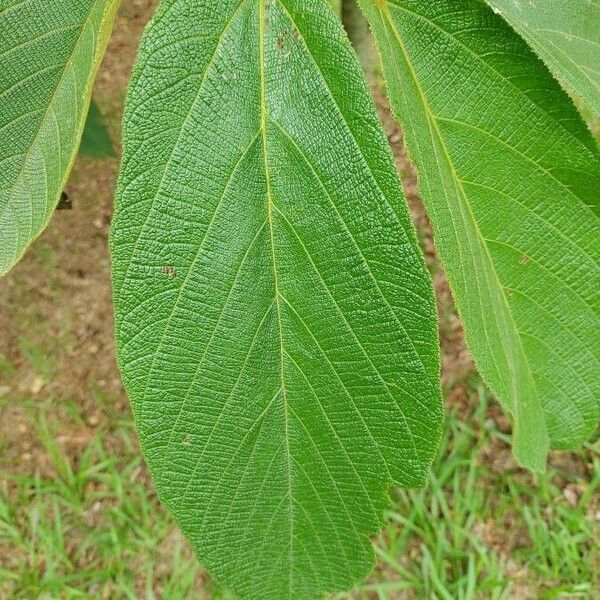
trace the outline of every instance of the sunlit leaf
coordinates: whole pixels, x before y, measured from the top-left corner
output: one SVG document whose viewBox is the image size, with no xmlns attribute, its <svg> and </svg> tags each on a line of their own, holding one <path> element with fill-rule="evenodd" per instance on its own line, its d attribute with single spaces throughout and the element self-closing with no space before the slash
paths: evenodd
<svg viewBox="0 0 600 600">
<path fill-rule="evenodd" d="M 106 46 L 119 2 L 115 0 L 0 0 L 0 275 L 5 274 L 22 255 L 26 248 L 46 226 L 60 197 L 76 154 L 90 99 L 93 80 Z"/>
<path fill-rule="evenodd" d="M 596 115 L 600 117 L 600 2 L 594 0 L 485 0 L 489 5 L 523 36 L 567 90 L 582 98 L 585 103 Z"/>
<path fill-rule="evenodd" d="M 124 118 L 124 156 L 111 239 L 119 362 L 134 410 L 142 446 L 160 496 L 190 540 L 202 563 L 222 582 L 243 597 L 261 599 L 314 599 L 325 591 L 348 588 L 373 568 L 374 556 L 369 536 L 378 530 L 390 484 L 413 486 L 424 482 L 439 439 L 442 416 L 435 309 L 430 282 L 400 190 L 391 155 L 356 60 L 336 16 L 324 0 L 238 1 L 164 0 L 143 39 Z"/>
<path fill-rule="evenodd" d="M 420 190 L 434 228 L 436 242 L 464 325 L 468 344 L 483 377 L 514 420 L 514 451 L 520 463 L 535 470 L 543 470 L 549 445 L 564 448 L 580 445 L 596 427 L 600 414 L 600 228 L 591 206 L 597 211 L 600 186 L 600 166 L 596 146 L 569 99 L 524 42 L 497 15 L 476 0 L 361 0 L 380 48 L 391 105 L 405 132 L 407 145 L 419 172 Z"/>
</svg>

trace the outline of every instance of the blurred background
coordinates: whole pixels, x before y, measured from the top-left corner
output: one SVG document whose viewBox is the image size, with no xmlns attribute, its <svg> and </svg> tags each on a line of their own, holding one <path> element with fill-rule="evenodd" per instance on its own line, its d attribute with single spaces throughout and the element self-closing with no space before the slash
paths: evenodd
<svg viewBox="0 0 600 600">
<path fill-rule="evenodd" d="M 155 8 L 156 0 L 124 0 L 94 91 L 94 100 L 81 150 L 61 204 L 48 229 L 31 248 L 22 262 L 0 282 L 0 599 L 229 599 L 199 567 L 191 550 L 157 500 L 140 454 L 129 408 L 115 363 L 107 238 L 120 150 L 120 122 L 128 79 L 142 30 Z M 444 442 L 429 485 L 424 490 L 396 491 L 384 530 L 375 541 L 378 564 L 373 576 L 357 590 L 335 598 L 412 599 L 491 599 L 600 598 L 600 435 L 576 453 L 552 453 L 548 473 L 537 478 L 518 468 L 509 452 L 510 425 L 481 382 L 464 347 L 460 323 L 435 254 L 430 228 L 418 197 L 416 178 L 402 145 L 402 135 L 390 116 L 364 25 L 348 1 L 343 16 L 372 82 L 373 90 L 437 290 L 443 360 L 443 382 L 448 412 Z"/>
</svg>

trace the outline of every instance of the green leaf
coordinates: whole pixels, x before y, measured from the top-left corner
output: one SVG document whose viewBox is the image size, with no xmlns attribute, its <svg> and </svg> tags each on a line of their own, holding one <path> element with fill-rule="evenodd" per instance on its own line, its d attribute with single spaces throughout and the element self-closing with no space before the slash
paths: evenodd
<svg viewBox="0 0 600 600">
<path fill-rule="evenodd" d="M 324 0 L 229 0 L 211 4 L 194 0 L 165 0 L 143 38 L 124 117 L 124 156 L 111 239 L 119 362 L 133 407 L 143 449 L 160 496 L 213 576 L 248 599 L 317 598 L 323 591 L 349 588 L 373 567 L 374 557 L 369 535 L 378 531 L 390 484 L 422 485 L 438 445 L 442 418 L 436 320 L 430 279 L 419 251 L 387 144 L 359 67 L 336 16 Z"/>
<path fill-rule="evenodd" d="M 584 203 L 597 203 L 600 186 L 600 164 L 593 140 L 566 96 L 521 39 L 493 12 L 475 0 L 377 0 L 360 0 L 380 48 L 389 95 L 394 112 L 405 130 L 407 146 L 420 174 L 420 190 L 433 225 L 437 246 L 464 325 L 467 343 L 482 375 L 514 421 L 514 451 L 519 463 L 534 470 L 543 471 L 548 445 L 564 448 L 580 445 L 596 427 L 600 412 L 599 324 L 600 284 L 600 230 L 596 216 Z"/>
<path fill-rule="evenodd" d="M 105 124 L 101 113 L 96 103 L 92 100 L 90 105 L 81 140 L 79 151 L 82 154 L 93 157 L 115 157 L 116 155 L 112 143 L 109 132 Z"/>
<path fill-rule="evenodd" d="M 592 109 L 596 116 L 600 116 L 600 2 L 596 0 L 533 1 L 529 0 L 486 0 L 496 13 L 501 15 L 530 45 L 569 92 L 574 92 Z"/>
<path fill-rule="evenodd" d="M 119 2 L 115 0 L 0 0 L 0 275 L 5 274 L 20 258 L 28 246 L 46 226 L 60 197 L 76 154 L 90 99 L 93 80 L 105 49 Z"/>
</svg>

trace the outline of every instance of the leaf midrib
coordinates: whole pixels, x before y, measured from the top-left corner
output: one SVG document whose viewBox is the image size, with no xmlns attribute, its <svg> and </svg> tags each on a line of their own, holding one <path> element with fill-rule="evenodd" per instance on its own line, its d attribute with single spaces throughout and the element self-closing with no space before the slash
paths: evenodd
<svg viewBox="0 0 600 600">
<path fill-rule="evenodd" d="M 274 203 L 272 193 L 269 164 L 269 155 L 267 137 L 269 118 L 266 97 L 266 73 L 265 54 L 266 38 L 265 33 L 266 23 L 265 6 L 266 0 L 259 0 L 259 35 L 260 119 L 260 129 L 262 140 L 265 174 L 266 190 L 266 207 L 270 241 L 274 283 L 275 308 L 277 315 L 277 322 L 279 342 L 280 360 L 281 393 L 283 402 L 285 430 L 284 436 L 287 464 L 290 525 L 290 544 L 289 551 L 290 555 L 289 589 L 291 599 L 293 588 L 292 561 L 294 533 L 294 503 L 292 478 L 292 457 L 289 444 L 289 413 L 294 412 L 288 401 L 285 380 L 285 356 L 289 356 L 293 360 L 285 348 L 285 339 L 282 321 L 282 302 L 289 303 L 280 292 L 280 285 L 275 247 L 275 236 L 273 218 L 273 212 L 278 213 L 280 217 L 289 224 L 286 217 Z M 383 293 L 372 274 L 380 294 L 396 320 L 398 320 L 396 313 L 388 303 Z M 411 441 L 416 458 L 418 454 L 409 424 L 406 420 L 407 431 L 411 434 Z M 390 392 L 387 384 L 383 379 L 376 368 L 372 365 L 394 403 L 395 401 Z M 278 2 L 289 19 L 294 23 L 293 17 L 283 2 Z M 319 272 L 302 241 L 298 239 L 308 256 L 316 271 Z M 410 341 L 415 355 L 424 370 L 420 355 Z M 321 186 L 322 182 L 314 170 L 311 163 L 307 163 Z M 288 138 L 289 135 L 278 122 L 272 121 Z M 368 355 L 356 337 L 356 339 L 368 359 Z M 361 250 L 357 246 L 357 250 L 365 261 Z M 312 59 L 320 72 L 318 65 L 311 54 Z M 349 233 L 351 240 L 356 244 L 353 236 Z M 291 143 L 296 144 L 295 140 L 290 137 Z M 326 83 L 325 79 L 321 73 L 322 79 Z M 336 211 L 335 203 L 331 200 Z M 327 189 L 323 191 L 328 195 Z M 296 236 L 298 235 L 292 227 Z"/>
<path fill-rule="evenodd" d="M 506 312 L 510 319 L 520 348 L 522 358 L 528 372 L 530 381 L 536 396 L 540 401 L 530 365 L 524 350 L 523 343 L 503 287 L 500 281 L 484 237 L 476 220 L 460 179 L 455 169 L 443 137 L 437 124 L 437 118 L 430 107 L 419 79 L 414 69 L 406 48 L 387 7 L 387 0 L 376 4 L 381 16 L 382 20 L 387 21 L 401 50 L 414 82 L 419 92 L 420 99 L 429 122 L 434 131 L 440 143 L 447 161 L 452 178 L 455 182 L 457 189 L 469 216 L 476 233 L 484 250 L 492 274 L 499 291 L 499 295 L 504 304 Z M 516 398 L 512 398 L 513 402 L 513 412 L 517 412 Z M 501 346 L 508 364 L 510 364 L 503 343 Z"/>
<path fill-rule="evenodd" d="M 386 19 L 383 15 L 383 8 L 387 12 L 386 0 L 381 0 L 381 2 L 376 2 L 376 3 L 380 9 L 380 17 L 382 21 L 383 28 L 387 37 L 388 29 L 386 25 Z M 499 367 L 494 357 L 493 362 L 493 367 L 498 377 L 505 395 L 509 395 L 507 389 L 505 388 L 504 381 L 500 375 Z M 462 256 L 462 247 L 459 242 L 457 232 L 455 227 L 452 228 L 457 245 L 458 253 Z M 435 144 L 430 123 L 431 118 L 426 114 L 428 121 L 428 127 L 432 144 Z M 415 136 L 415 143 L 418 144 L 419 136 L 413 127 L 413 132 Z M 431 204 L 430 210 L 435 214 L 435 205 Z M 413 73 L 413 77 L 416 81 L 415 86 L 416 84 L 419 90 L 420 88 L 416 79 L 416 74 Z M 396 69 L 398 69 L 397 63 L 394 60 L 393 64 Z M 484 329 L 484 333 L 487 339 L 487 329 Z M 412 73 L 412 65 L 407 63 L 411 71 Z M 428 180 L 426 178 L 423 182 L 428 184 Z M 395 27 L 392 21 L 392 26 L 395 32 Z M 480 299 L 479 300 L 480 306 L 483 310 Z"/>
<path fill-rule="evenodd" d="M 266 97 L 266 64 L 265 53 L 266 37 L 265 33 L 266 25 L 266 0 L 259 0 L 259 33 L 258 37 L 259 51 L 260 107 L 260 128 L 262 141 L 266 189 L 266 206 L 271 252 L 274 282 L 275 307 L 277 318 L 279 344 L 281 389 L 283 403 L 284 423 L 284 435 L 286 452 L 289 507 L 289 523 L 290 539 L 288 560 L 289 564 L 288 577 L 288 597 L 292 599 L 293 581 L 294 503 L 292 481 L 292 469 L 289 436 L 289 410 L 285 380 L 285 345 L 282 324 L 280 286 L 276 258 L 273 213 L 274 208 L 271 185 L 267 136 L 267 125 L 268 119 Z"/>
</svg>

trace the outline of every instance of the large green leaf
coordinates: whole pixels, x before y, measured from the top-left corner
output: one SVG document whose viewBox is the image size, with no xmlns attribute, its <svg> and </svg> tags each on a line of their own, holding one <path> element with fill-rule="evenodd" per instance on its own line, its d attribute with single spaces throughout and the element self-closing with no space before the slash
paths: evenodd
<svg viewBox="0 0 600 600">
<path fill-rule="evenodd" d="M 59 199 L 75 157 L 90 99 L 93 80 L 108 41 L 119 0 L 0 0 L 0 275 L 5 274 L 20 258 L 29 244 L 46 226 Z"/>
<path fill-rule="evenodd" d="M 487 3 L 522 35 L 566 88 L 579 96 L 600 117 L 600 2 L 596 0 L 539 0 L 535 2 L 528 0 L 486 0 Z"/>
<path fill-rule="evenodd" d="M 164 0 L 143 39 L 124 117 L 124 154 L 111 239 L 119 362 L 133 407 L 143 449 L 160 496 L 194 546 L 202 563 L 220 580 L 246 598 L 316 598 L 324 591 L 349 587 L 368 572 L 375 562 L 369 535 L 378 529 L 390 484 L 422 485 L 438 443 L 442 418 L 436 324 L 431 286 L 404 203 L 391 156 L 355 57 L 330 6 L 322 0 L 228 0 L 215 3 L 192 0 Z"/>
<path fill-rule="evenodd" d="M 598 207 L 600 164 L 594 143 L 568 99 L 523 41 L 492 11 L 475 0 L 361 0 L 379 45 L 392 108 L 404 128 L 409 151 L 419 170 L 420 189 L 434 228 L 436 242 L 465 327 L 467 342 L 483 377 L 514 419 L 514 451 L 519 462 L 535 470 L 543 470 L 549 442 L 560 448 L 577 446 L 596 428 L 600 412 L 600 318 L 600 230 L 596 216 L 586 204 Z"/>
</svg>

